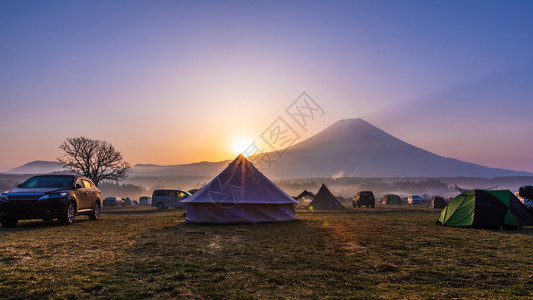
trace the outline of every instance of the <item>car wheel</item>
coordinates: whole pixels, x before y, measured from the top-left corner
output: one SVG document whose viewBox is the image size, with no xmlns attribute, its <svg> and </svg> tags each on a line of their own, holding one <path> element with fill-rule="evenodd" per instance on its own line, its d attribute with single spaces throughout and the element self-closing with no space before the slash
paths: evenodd
<svg viewBox="0 0 533 300">
<path fill-rule="evenodd" d="M 97 220 L 99 219 L 100 211 L 100 206 L 99 202 L 95 202 L 92 213 L 91 212 L 88 216 L 90 220 Z"/>
<path fill-rule="evenodd" d="M 67 205 L 67 208 L 62 217 L 60 218 L 60 222 L 65 225 L 69 225 L 73 223 L 75 218 L 76 212 L 75 204 L 71 201 L 69 201 Z"/>
<path fill-rule="evenodd" d="M 7 228 L 10 227 L 15 227 L 18 222 L 18 219 L 14 218 L 4 217 L 2 218 L 0 218 L 0 222 L 2 225 L 2 226 Z"/>
<path fill-rule="evenodd" d="M 159 202 L 156 207 L 159 209 L 164 209 L 165 207 L 163 203 Z"/>
<path fill-rule="evenodd" d="M 357 204 L 357 208 L 358 206 L 360 209 L 361 205 L 362 204 Z"/>
</svg>

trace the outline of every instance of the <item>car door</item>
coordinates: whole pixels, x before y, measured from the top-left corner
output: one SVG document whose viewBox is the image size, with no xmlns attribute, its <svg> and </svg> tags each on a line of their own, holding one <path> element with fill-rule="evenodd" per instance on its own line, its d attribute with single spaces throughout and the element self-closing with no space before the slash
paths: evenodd
<svg viewBox="0 0 533 300">
<path fill-rule="evenodd" d="M 87 197 L 88 193 L 83 181 L 80 177 L 78 180 L 77 178 L 75 185 L 76 189 L 75 191 L 76 197 L 78 201 L 78 210 L 85 209 L 87 208 Z"/>
<path fill-rule="evenodd" d="M 166 207 L 176 207 L 177 192 L 172 190 L 166 190 L 164 196 L 164 202 Z"/>
<path fill-rule="evenodd" d="M 94 204 L 98 197 L 97 189 L 96 188 L 94 184 L 90 181 L 83 179 L 82 179 L 84 186 L 86 190 L 86 202 L 87 208 L 92 208 Z"/>
</svg>

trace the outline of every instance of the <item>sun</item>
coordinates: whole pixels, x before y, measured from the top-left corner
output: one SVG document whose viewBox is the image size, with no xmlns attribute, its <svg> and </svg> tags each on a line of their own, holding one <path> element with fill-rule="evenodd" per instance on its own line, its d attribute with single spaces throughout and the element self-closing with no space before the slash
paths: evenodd
<svg viewBox="0 0 533 300">
<path fill-rule="evenodd" d="M 237 154 L 242 154 L 254 141 L 253 139 L 246 137 L 242 137 L 233 141 L 232 145 L 232 149 L 234 153 L 234 154 L 239 155 Z"/>
</svg>

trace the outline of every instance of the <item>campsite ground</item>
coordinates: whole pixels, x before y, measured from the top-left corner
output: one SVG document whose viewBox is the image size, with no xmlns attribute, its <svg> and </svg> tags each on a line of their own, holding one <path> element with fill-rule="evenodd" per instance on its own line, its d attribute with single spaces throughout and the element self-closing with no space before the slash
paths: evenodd
<svg viewBox="0 0 533 300">
<path fill-rule="evenodd" d="M 401 206 L 353 209 L 342 212 L 318 212 L 298 211 L 298 220 L 293 222 L 250 225 L 197 225 L 185 224 L 182 210 L 158 210 L 151 208 L 106 209 L 97 223 L 80 216 L 72 226 L 60 226 L 53 222 L 23 221 L 15 228 L 0 228 L 0 298 L 305 298 L 342 297 L 365 298 L 501 298 L 533 296 L 533 228 L 515 231 L 452 228 L 433 225 L 440 211 L 405 205 Z"/>
</svg>

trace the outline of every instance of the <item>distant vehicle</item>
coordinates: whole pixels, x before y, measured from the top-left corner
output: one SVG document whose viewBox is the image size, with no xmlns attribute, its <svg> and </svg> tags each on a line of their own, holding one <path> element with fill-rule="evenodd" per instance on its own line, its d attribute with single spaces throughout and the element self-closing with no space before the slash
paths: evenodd
<svg viewBox="0 0 533 300">
<path fill-rule="evenodd" d="M 110 206 L 112 207 L 123 206 L 123 201 L 120 197 L 110 196 L 112 197 L 108 197 L 103 200 L 103 206 L 105 207 Z"/>
<path fill-rule="evenodd" d="M 152 198 L 147 196 L 141 196 L 139 199 L 139 205 L 151 205 L 152 203 Z"/>
<path fill-rule="evenodd" d="M 76 215 L 88 215 L 89 219 L 96 220 L 100 217 L 100 191 L 91 180 L 83 176 L 73 175 L 38 175 L 30 178 L 15 188 L 5 192 L 0 195 L 0 222 L 3 227 L 15 227 L 19 220 L 30 219 L 42 219 L 46 221 L 54 219 L 58 219 L 62 223 L 68 225 L 73 223 Z"/>
<path fill-rule="evenodd" d="M 423 202 L 422 198 L 418 195 L 410 195 L 408 198 L 407 202 L 410 204 L 422 204 Z"/>
<path fill-rule="evenodd" d="M 519 188 L 519 196 L 523 198 L 523 201 L 526 206 L 533 205 L 533 200 L 532 202 L 533 196 L 533 186 L 529 185 L 527 185 Z"/>
<path fill-rule="evenodd" d="M 184 208 L 185 204 L 180 201 L 192 195 L 189 192 L 181 190 L 175 189 L 158 189 L 153 191 L 152 200 L 151 206 L 155 206 L 159 209 L 170 208 L 168 207 L 180 208 Z"/>
<path fill-rule="evenodd" d="M 357 195 L 353 197 L 352 202 L 353 207 L 360 207 L 363 205 L 367 207 L 375 207 L 375 198 L 372 191 L 362 191 L 355 194 Z"/>
</svg>

